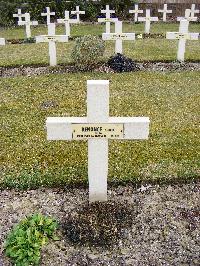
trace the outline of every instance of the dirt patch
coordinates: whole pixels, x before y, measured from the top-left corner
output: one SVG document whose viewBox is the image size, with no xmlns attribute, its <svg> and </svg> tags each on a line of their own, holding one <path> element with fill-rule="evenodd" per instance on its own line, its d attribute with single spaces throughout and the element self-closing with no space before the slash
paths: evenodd
<svg viewBox="0 0 200 266">
<path fill-rule="evenodd" d="M 135 265 L 199 265 L 199 256 L 200 244 L 199 240 L 200 220 L 199 212 L 200 192 L 200 182 L 193 184 L 187 184 L 179 186 L 144 186 L 140 189 L 136 189 L 130 185 L 124 187 L 110 188 L 108 192 L 109 199 L 108 203 L 97 203 L 90 206 L 87 201 L 88 197 L 88 191 L 84 189 L 41 189 L 24 192 L 10 191 L 0 191 L 0 265 L 7 266 L 11 265 L 8 259 L 4 256 L 3 249 L 3 243 L 10 229 L 23 218 L 28 215 L 38 212 L 54 217 L 60 222 L 60 228 L 59 233 L 60 237 L 59 241 L 51 242 L 43 249 L 41 265 L 46 266 L 53 265 L 57 266 L 72 265 Z M 65 225 L 70 225 L 77 237 L 74 242 L 70 234 L 66 238 L 66 231 L 71 229 Z"/>
</svg>

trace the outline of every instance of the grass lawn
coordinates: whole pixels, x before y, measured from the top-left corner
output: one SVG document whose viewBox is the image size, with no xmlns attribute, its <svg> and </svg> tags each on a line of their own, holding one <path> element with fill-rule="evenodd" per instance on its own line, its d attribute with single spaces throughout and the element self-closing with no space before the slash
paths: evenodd
<svg viewBox="0 0 200 266">
<path fill-rule="evenodd" d="M 82 73 L 58 75 L 43 75 L 36 77 L 21 77 L 0 79 L 1 104 L 1 168 L 0 187 L 33 188 L 43 186 L 60 186 L 68 184 L 85 183 L 87 179 L 87 143 L 83 141 L 78 142 L 46 141 L 45 121 L 48 116 L 86 116 L 86 79 L 110 79 L 110 116 L 149 116 L 151 121 L 150 134 L 149 140 L 143 141 L 109 141 L 109 180 L 113 182 L 125 181 L 138 182 L 171 182 L 183 180 L 187 181 L 198 178 L 200 165 L 198 155 L 199 138 L 198 133 L 198 119 L 200 96 L 199 90 L 200 78 L 199 72 L 195 72 L 169 73 L 152 73 L 142 72 L 119 74 Z M 51 108 L 45 108 L 44 102 L 54 102 Z"/>
</svg>

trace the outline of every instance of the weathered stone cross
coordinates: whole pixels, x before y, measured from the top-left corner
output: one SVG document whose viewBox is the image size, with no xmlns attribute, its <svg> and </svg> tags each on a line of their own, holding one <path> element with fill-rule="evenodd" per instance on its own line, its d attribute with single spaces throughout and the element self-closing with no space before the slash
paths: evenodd
<svg viewBox="0 0 200 266">
<path fill-rule="evenodd" d="M 68 36 L 70 36 L 70 24 L 75 23 L 73 24 L 78 23 L 78 20 L 76 19 L 70 19 L 70 16 L 69 11 L 65 11 L 65 18 L 63 19 L 57 19 L 57 23 L 64 24 L 65 24 L 65 29 L 67 37 Z"/>
<path fill-rule="evenodd" d="M 147 9 L 146 12 L 146 17 L 140 17 L 139 16 L 138 21 L 145 22 L 145 33 L 148 34 L 150 33 L 150 27 L 151 21 L 158 21 L 158 17 L 151 17 L 150 13 L 150 9 Z"/>
<path fill-rule="evenodd" d="M 0 45 L 5 45 L 5 39 L 4 38 L 0 38 Z"/>
<path fill-rule="evenodd" d="M 80 16 L 81 14 L 85 14 L 85 11 L 80 11 L 79 6 L 76 6 L 76 11 L 71 11 L 71 15 L 72 14 L 77 16 L 77 22 L 80 23 Z"/>
<path fill-rule="evenodd" d="M 195 8 L 195 4 L 192 4 L 191 7 L 191 16 L 192 18 L 195 17 L 195 13 L 198 13 L 196 14 L 200 13 L 200 10 L 196 9 Z"/>
<path fill-rule="evenodd" d="M 118 21 L 118 18 L 111 18 L 111 14 L 115 13 L 115 10 L 110 10 L 109 5 L 106 5 L 106 10 L 101 10 L 101 13 L 105 13 L 106 14 L 106 18 L 98 18 L 98 22 L 102 23 L 105 22 L 106 22 L 106 33 L 110 33 L 110 25 L 113 21 L 114 22 Z"/>
<path fill-rule="evenodd" d="M 109 117 L 109 80 L 89 80 L 87 83 L 87 117 L 53 117 L 47 118 L 46 124 L 47 130 L 47 140 L 88 140 L 88 168 L 89 190 L 89 202 L 102 201 L 107 201 L 107 186 L 108 164 L 108 139 L 113 139 L 124 140 L 122 139 L 131 140 L 148 139 L 149 131 L 149 124 L 150 122 L 148 117 Z"/>
<path fill-rule="evenodd" d="M 199 33 L 190 33 L 188 32 L 189 22 L 188 20 L 181 20 L 180 23 L 179 32 L 167 32 L 166 37 L 168 39 L 174 39 L 179 40 L 178 48 L 177 59 L 179 61 L 184 61 L 185 49 L 186 44 L 186 40 L 198 40 L 199 38 Z"/>
<path fill-rule="evenodd" d="M 30 19 L 30 15 L 29 13 L 25 13 L 25 20 L 23 21 L 18 21 L 18 25 L 23 26 L 25 25 L 26 29 L 26 36 L 27 38 L 31 38 L 31 25 L 35 25 L 34 26 L 38 25 L 38 22 L 36 21 L 31 21 Z"/>
<path fill-rule="evenodd" d="M 115 33 L 103 33 L 102 35 L 102 39 L 105 40 L 115 40 L 115 53 L 121 53 L 122 55 L 123 50 L 122 43 L 123 39 L 125 41 L 131 40 L 135 40 L 135 33 L 123 33 L 122 30 L 122 23 L 121 21 L 117 21 L 116 23 L 115 21 Z"/>
<path fill-rule="evenodd" d="M 55 25 L 54 23 L 50 23 L 49 25 L 48 23 L 48 35 L 44 35 L 38 36 L 36 38 L 36 43 L 45 43 L 45 42 L 49 43 L 49 52 L 50 62 L 50 66 L 56 66 L 57 64 L 56 47 L 56 42 L 68 42 L 68 36 L 64 35 L 56 35 L 55 32 Z"/>
<path fill-rule="evenodd" d="M 172 10 L 168 10 L 167 8 L 167 4 L 164 4 L 164 9 L 158 9 L 159 14 L 160 13 L 163 13 L 163 21 L 166 22 L 167 13 L 172 13 Z"/>
<path fill-rule="evenodd" d="M 23 17 L 25 17 L 25 14 L 22 14 L 21 9 L 18 9 L 18 13 L 17 14 L 13 14 L 13 17 L 15 17 L 19 19 L 17 20 L 21 22 Z"/>
<path fill-rule="evenodd" d="M 50 9 L 50 7 L 46 7 L 46 13 L 41 13 L 41 16 L 46 16 L 47 18 L 47 25 L 51 23 L 51 16 L 55 16 L 55 12 L 51 12 Z"/>
<path fill-rule="evenodd" d="M 139 4 L 135 4 L 135 9 L 133 10 L 129 10 L 129 13 L 135 14 L 134 19 L 135 22 L 139 21 L 138 20 L 138 14 L 141 13 L 142 15 L 143 11 L 144 10 L 139 10 L 138 5 Z"/>
<path fill-rule="evenodd" d="M 191 9 L 186 9 L 185 12 L 185 17 L 177 17 L 177 21 L 186 20 L 195 22 L 193 21 L 197 21 L 197 17 L 195 17 L 193 16 L 192 18 L 191 13 Z"/>
</svg>

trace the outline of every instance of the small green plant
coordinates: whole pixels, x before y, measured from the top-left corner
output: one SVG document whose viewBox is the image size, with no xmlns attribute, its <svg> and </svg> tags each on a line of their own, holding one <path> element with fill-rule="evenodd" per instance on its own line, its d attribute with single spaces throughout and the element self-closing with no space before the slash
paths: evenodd
<svg viewBox="0 0 200 266">
<path fill-rule="evenodd" d="M 28 217 L 20 222 L 9 234 L 6 240 L 5 247 L 5 252 L 7 256 L 11 258 L 12 262 L 17 266 L 21 266 L 38 265 L 40 260 L 41 255 L 40 252 L 42 247 L 47 243 L 49 238 L 56 240 L 58 240 L 55 234 L 55 230 L 56 230 L 58 226 L 57 222 L 50 218 L 41 214 L 35 214 L 29 217 Z"/>
<path fill-rule="evenodd" d="M 71 57 L 75 64 L 77 66 L 83 69 L 89 69 L 94 66 L 100 61 L 103 56 L 105 49 L 105 44 L 103 40 L 96 36 L 87 35 L 87 36 L 80 37 L 76 39 L 75 45 L 72 51 Z"/>
</svg>

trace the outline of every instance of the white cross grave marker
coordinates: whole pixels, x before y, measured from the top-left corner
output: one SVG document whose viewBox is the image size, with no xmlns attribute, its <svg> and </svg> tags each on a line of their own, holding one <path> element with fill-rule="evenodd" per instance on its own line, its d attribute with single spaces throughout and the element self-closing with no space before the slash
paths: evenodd
<svg viewBox="0 0 200 266">
<path fill-rule="evenodd" d="M 177 21 L 186 20 L 195 22 L 196 20 L 197 22 L 197 17 L 192 17 L 191 14 L 191 9 L 186 9 L 185 12 L 185 17 L 177 17 Z"/>
<path fill-rule="evenodd" d="M 110 10 L 109 5 L 106 5 L 106 10 L 101 10 L 101 13 L 105 13 L 106 14 L 106 18 L 98 18 L 98 22 L 102 23 L 105 22 L 106 22 L 106 33 L 110 33 L 110 25 L 113 21 L 114 22 L 118 21 L 118 18 L 111 18 L 111 14 L 115 13 L 115 10 Z"/>
<path fill-rule="evenodd" d="M 0 45 L 5 45 L 5 39 L 4 38 L 0 38 Z"/>
<path fill-rule="evenodd" d="M 148 34 L 150 33 L 150 27 L 151 21 L 158 21 L 158 17 L 151 17 L 150 13 L 150 9 L 147 9 L 146 12 L 146 17 L 139 17 L 138 20 L 139 21 L 145 22 L 145 33 Z"/>
<path fill-rule="evenodd" d="M 85 11 L 80 11 L 79 6 L 76 6 L 76 11 L 71 11 L 71 14 L 73 14 L 77 16 L 77 20 L 79 24 L 80 22 L 80 16 L 81 14 L 85 14 Z"/>
<path fill-rule="evenodd" d="M 163 21 L 166 22 L 167 15 L 168 13 L 172 13 L 172 10 L 168 10 L 167 8 L 167 4 L 164 4 L 164 8 L 162 9 L 158 9 L 159 14 L 160 13 L 163 13 Z"/>
<path fill-rule="evenodd" d="M 55 16 L 55 12 L 51 12 L 50 9 L 50 7 L 46 7 L 46 13 L 41 13 L 41 16 L 46 16 L 47 18 L 47 24 L 48 26 L 51 22 L 51 16 Z"/>
<path fill-rule="evenodd" d="M 68 36 L 64 35 L 55 35 L 55 25 L 54 23 L 50 23 L 49 25 L 48 23 L 48 35 L 44 35 L 38 36 L 36 38 L 36 43 L 45 43 L 45 42 L 49 43 L 49 52 L 50 62 L 50 66 L 56 66 L 57 64 L 56 47 L 56 42 L 68 42 Z"/>
<path fill-rule="evenodd" d="M 123 33 L 122 30 L 122 23 L 121 21 L 117 21 L 116 23 L 115 21 L 115 33 L 103 33 L 102 35 L 102 39 L 105 40 L 115 40 L 115 53 L 119 53 L 122 54 L 123 50 L 122 43 L 123 39 L 124 41 L 135 40 L 135 33 Z"/>
<path fill-rule="evenodd" d="M 184 61 L 185 48 L 186 44 L 186 40 L 198 40 L 199 38 L 199 33 L 190 33 L 188 32 L 189 22 L 188 20 L 181 20 L 180 23 L 179 32 L 167 32 L 166 37 L 168 39 L 174 39 L 179 40 L 178 48 L 177 59 L 179 61 Z"/>
<path fill-rule="evenodd" d="M 18 9 L 18 13 L 17 14 L 13 14 L 13 17 L 18 18 L 18 23 L 20 21 L 21 22 L 23 17 L 25 17 L 25 14 L 22 14 L 21 9 Z"/>
<path fill-rule="evenodd" d="M 143 11 L 144 10 L 139 10 L 138 5 L 139 4 L 135 4 L 135 9 L 133 10 L 129 10 L 129 13 L 131 13 L 135 14 L 134 19 L 135 22 L 139 21 L 138 20 L 138 14 L 141 13 L 142 15 Z"/>
<path fill-rule="evenodd" d="M 31 21 L 30 19 L 30 15 L 29 13 L 25 13 L 25 20 L 23 21 L 18 21 L 18 25 L 23 26 L 25 25 L 26 29 L 26 36 L 27 38 L 31 38 L 31 28 L 32 24 L 34 26 L 38 25 L 38 22 L 36 21 Z"/>
<path fill-rule="evenodd" d="M 195 17 L 195 13 L 198 13 L 196 14 L 200 13 L 200 10 L 196 9 L 195 8 L 195 4 L 192 4 L 191 7 L 191 16 L 192 18 Z"/>
<path fill-rule="evenodd" d="M 149 125 L 150 121 L 148 117 L 109 117 L 109 80 L 89 80 L 87 83 L 87 117 L 49 117 L 46 122 L 47 134 L 47 140 L 88 140 L 88 168 L 89 190 L 89 202 L 102 201 L 107 201 L 107 186 L 108 164 L 108 139 L 129 140 L 144 140 L 148 139 L 149 131 Z"/>
<path fill-rule="evenodd" d="M 74 23 L 78 23 L 78 20 L 76 19 L 70 19 L 70 16 L 69 11 L 65 11 L 65 18 L 63 19 L 57 19 L 57 23 L 64 24 L 65 24 L 65 29 L 67 37 L 68 36 L 70 36 L 70 24 Z"/>
</svg>

